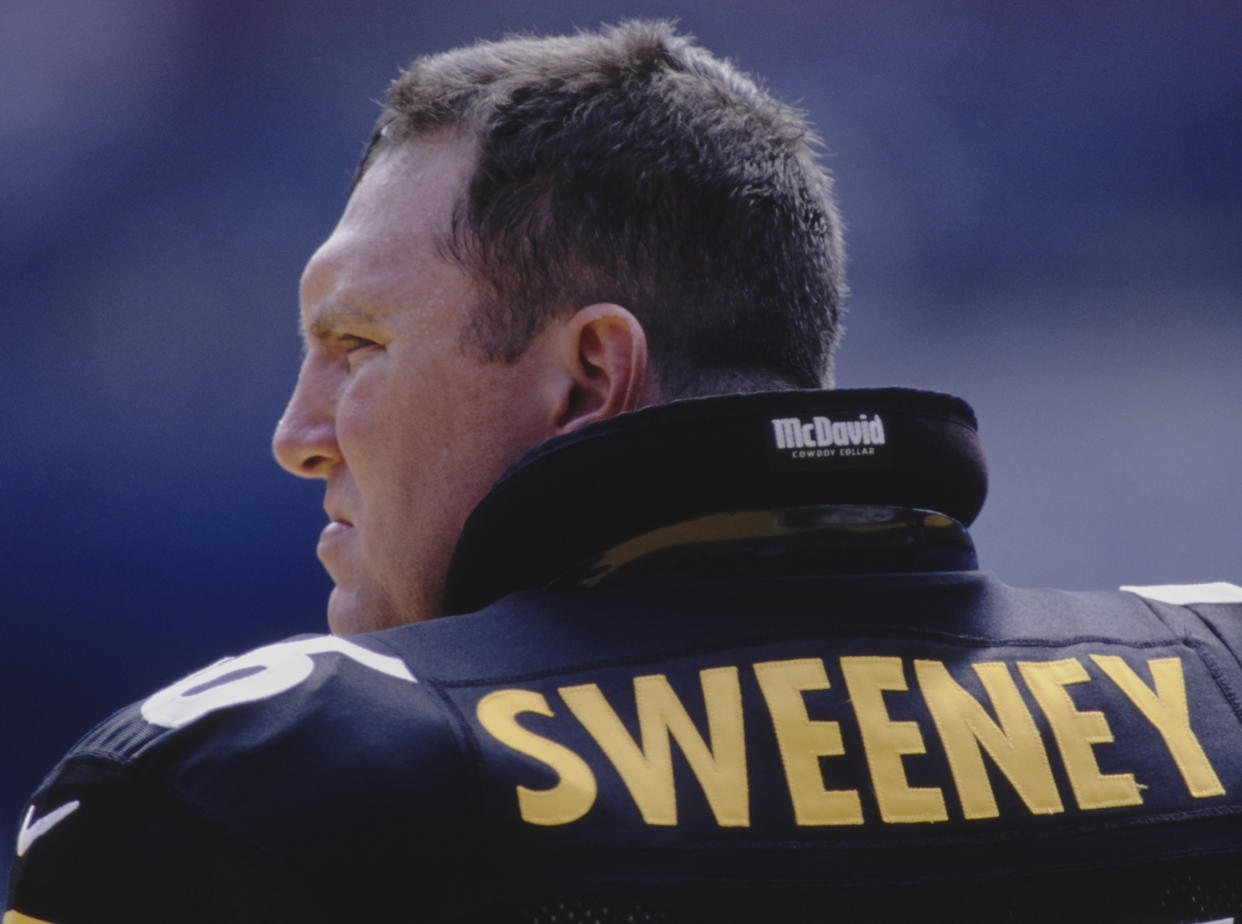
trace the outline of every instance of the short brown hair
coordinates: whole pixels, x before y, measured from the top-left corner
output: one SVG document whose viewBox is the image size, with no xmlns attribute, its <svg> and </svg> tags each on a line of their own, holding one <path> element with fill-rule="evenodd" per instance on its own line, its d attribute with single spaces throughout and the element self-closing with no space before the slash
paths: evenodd
<svg viewBox="0 0 1242 924">
<path fill-rule="evenodd" d="M 513 361 L 551 317 L 604 300 L 627 306 L 644 326 L 664 399 L 690 395 L 830 384 L 844 293 L 842 230 L 829 175 L 816 158 L 818 141 L 802 115 L 771 97 L 745 75 L 661 22 L 628 22 L 566 37 L 515 37 L 419 58 L 395 80 L 359 170 L 360 177 L 379 152 L 408 140 L 448 129 L 462 132 L 475 143 L 478 161 L 445 249 L 474 274 L 484 294 L 468 328 L 468 339 L 494 359 Z"/>
</svg>

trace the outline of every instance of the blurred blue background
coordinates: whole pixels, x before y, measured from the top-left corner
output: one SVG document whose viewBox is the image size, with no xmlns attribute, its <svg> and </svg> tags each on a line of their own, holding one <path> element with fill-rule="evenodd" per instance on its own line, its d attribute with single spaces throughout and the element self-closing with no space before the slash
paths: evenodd
<svg viewBox="0 0 1242 924">
<path fill-rule="evenodd" d="M 379 0 L 10 0 L 0 5 L 0 600 L 1 864 L 8 861 L 20 803 L 77 735 L 112 709 L 222 655 L 297 632 L 321 630 L 328 584 L 312 552 L 323 519 L 320 486 L 291 479 L 272 463 L 267 442 L 297 372 L 296 283 L 303 263 L 334 223 L 386 84 L 412 56 L 515 30 L 560 31 L 630 16 L 667 16 L 810 113 L 825 140 L 850 229 L 851 312 L 837 380 L 844 387 L 902 384 L 961 393 L 978 409 L 992 473 L 990 500 L 974 530 L 983 565 L 1012 583 L 1079 588 L 1242 577 L 1238 516 L 1242 495 L 1242 74 L 1242 4 L 1222 2 L 995 3 L 990 0 L 744 3 L 739 0 L 460 0 L 444 3 Z"/>
</svg>

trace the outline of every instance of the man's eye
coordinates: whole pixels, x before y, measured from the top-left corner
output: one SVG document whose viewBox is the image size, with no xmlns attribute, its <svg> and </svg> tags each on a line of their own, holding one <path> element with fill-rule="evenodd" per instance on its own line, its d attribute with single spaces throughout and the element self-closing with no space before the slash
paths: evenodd
<svg viewBox="0 0 1242 924">
<path fill-rule="evenodd" d="M 344 349 L 347 354 L 370 346 L 376 346 L 376 342 L 366 338 L 352 335 L 343 335 L 338 338 L 338 342 Z"/>
</svg>

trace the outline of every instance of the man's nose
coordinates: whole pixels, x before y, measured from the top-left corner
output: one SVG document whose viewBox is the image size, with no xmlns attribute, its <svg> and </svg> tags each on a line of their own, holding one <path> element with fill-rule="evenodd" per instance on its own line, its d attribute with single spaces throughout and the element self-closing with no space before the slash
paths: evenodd
<svg viewBox="0 0 1242 924">
<path fill-rule="evenodd" d="M 340 450 L 337 443 L 334 419 L 330 403 L 318 395 L 309 370 L 304 366 L 286 410 L 277 424 L 272 443 L 274 455 L 281 466 L 294 475 L 307 478 L 327 478 L 340 460 Z"/>
</svg>

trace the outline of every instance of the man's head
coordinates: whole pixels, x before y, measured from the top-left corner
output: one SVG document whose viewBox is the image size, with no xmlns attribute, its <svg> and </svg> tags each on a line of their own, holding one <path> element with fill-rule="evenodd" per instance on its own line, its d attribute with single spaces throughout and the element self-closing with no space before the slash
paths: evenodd
<svg viewBox="0 0 1242 924">
<path fill-rule="evenodd" d="M 453 128 L 472 140 L 479 158 L 456 213 L 450 252 L 480 281 L 481 297 L 469 331 L 472 342 L 493 358 L 512 359 L 548 319 L 598 301 L 625 305 L 646 329 L 664 399 L 715 393 L 829 385 L 844 287 L 842 233 L 827 174 L 815 160 L 816 138 L 801 115 L 778 102 L 733 68 L 660 23 L 629 23 L 595 33 L 484 43 L 417 60 L 394 82 L 359 171 L 362 176 L 379 154 L 429 132 Z"/>
<path fill-rule="evenodd" d="M 806 124 L 732 69 L 660 25 L 638 24 L 573 37 L 485 43 L 415 62 L 394 84 L 341 221 L 305 268 L 301 295 L 306 354 L 296 388 L 273 440 L 277 458 L 293 474 L 325 479 L 328 525 L 318 551 L 336 585 L 329 603 L 329 623 L 336 632 L 355 632 L 439 616 L 447 565 L 465 518 L 508 464 L 549 437 L 649 403 L 690 395 L 826 384 L 843 290 L 839 221 Z"/>
</svg>

